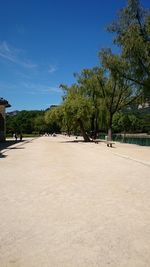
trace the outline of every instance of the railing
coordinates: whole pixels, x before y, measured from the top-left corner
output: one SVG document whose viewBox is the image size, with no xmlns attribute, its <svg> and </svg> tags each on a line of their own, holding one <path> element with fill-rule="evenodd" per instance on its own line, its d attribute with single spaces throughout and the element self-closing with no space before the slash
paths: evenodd
<svg viewBox="0 0 150 267">
<path fill-rule="evenodd" d="M 150 136 L 137 134 L 138 135 L 133 134 L 135 135 L 128 134 L 124 135 L 125 134 L 113 134 L 112 139 L 114 141 L 116 141 L 124 143 L 135 144 L 143 146 L 150 146 Z M 101 139 L 105 139 L 106 134 L 100 134 L 99 138 Z"/>
</svg>

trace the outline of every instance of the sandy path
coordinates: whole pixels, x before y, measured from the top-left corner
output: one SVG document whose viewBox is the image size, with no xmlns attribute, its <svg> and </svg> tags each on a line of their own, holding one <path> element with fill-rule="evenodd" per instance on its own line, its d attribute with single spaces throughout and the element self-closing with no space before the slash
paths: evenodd
<svg viewBox="0 0 150 267">
<path fill-rule="evenodd" d="M 65 142 L 73 138 L 61 137 L 44 137 L 17 145 L 12 149 L 5 150 L 6 158 L 0 158 L 0 267 L 103 267 L 107 266 L 114 267 L 150 267 L 150 148 L 117 144 L 115 149 L 108 148 L 103 143 L 95 144 Z"/>
</svg>

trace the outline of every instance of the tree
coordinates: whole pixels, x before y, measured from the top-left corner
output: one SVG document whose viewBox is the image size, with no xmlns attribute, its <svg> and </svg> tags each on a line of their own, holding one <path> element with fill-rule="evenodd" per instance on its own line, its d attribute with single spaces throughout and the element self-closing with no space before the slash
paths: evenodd
<svg viewBox="0 0 150 267">
<path fill-rule="evenodd" d="M 103 80 L 103 71 L 101 68 L 95 67 L 91 69 L 83 69 L 80 74 L 75 74 L 76 79 L 77 77 L 77 82 L 83 95 L 89 98 L 90 98 L 91 102 L 93 106 L 93 112 L 91 118 L 91 130 L 92 136 L 95 140 L 96 139 L 99 129 L 99 127 L 102 125 L 99 125 L 102 120 L 100 120 L 100 118 L 102 119 L 101 113 L 102 115 L 103 108 L 101 100 L 101 87 L 99 81 L 99 79 Z"/>
<path fill-rule="evenodd" d="M 134 133 L 141 131 L 143 127 L 143 120 L 140 118 L 139 118 L 138 114 L 131 113 L 127 113 L 120 112 L 116 113 L 113 119 L 113 128 L 118 132 L 123 132 L 124 134 L 124 139 L 127 132 Z"/>
<path fill-rule="evenodd" d="M 28 111 L 24 110 L 22 111 L 18 111 L 16 115 L 10 114 L 8 113 L 6 117 L 6 123 L 7 133 L 11 133 L 11 134 L 15 132 L 17 133 L 21 132 L 25 134 L 30 134 L 35 131 L 36 131 L 36 126 L 35 119 L 40 116 L 41 119 L 42 115 L 44 118 L 44 111 L 40 111 L 36 110 Z M 44 128 L 43 131 L 45 128 L 44 122 L 43 121 L 42 124 Z M 42 122 L 42 119 L 41 120 Z M 39 125 L 39 122 L 38 123 Z"/>
<path fill-rule="evenodd" d="M 77 129 L 78 126 L 83 137 L 85 142 L 90 142 L 90 139 L 87 133 L 90 127 L 90 123 L 91 117 L 93 113 L 93 106 L 90 98 L 86 95 L 84 95 L 82 89 L 77 85 L 72 85 L 71 87 L 67 87 L 62 85 L 60 87 L 66 91 L 66 95 L 64 96 L 64 100 L 62 106 L 63 113 L 64 119 L 64 124 L 65 122 L 68 128 L 68 126 L 73 130 Z"/>
<path fill-rule="evenodd" d="M 108 71 L 106 72 L 105 68 L 97 68 L 90 69 L 84 69 L 80 74 L 76 74 L 77 84 L 76 84 L 69 88 L 65 86 L 61 86 L 64 90 L 66 94 L 64 96 L 64 101 L 62 105 L 63 109 L 64 119 L 68 128 L 68 126 L 72 129 L 70 130 L 76 129 L 78 125 L 85 141 L 90 141 L 89 137 L 88 137 L 86 132 L 92 131 L 96 134 L 98 129 L 98 125 L 104 121 L 104 113 L 105 115 L 105 125 L 107 122 L 108 128 L 108 134 L 110 141 L 112 138 L 112 125 L 113 117 L 115 113 L 122 109 L 131 102 L 132 98 L 132 90 L 127 80 L 121 77 L 116 73 Z"/>
<path fill-rule="evenodd" d="M 105 77 L 105 82 L 102 83 L 102 80 L 99 80 L 101 86 L 102 98 L 103 101 L 106 108 L 107 115 L 108 119 L 108 134 L 109 140 L 112 140 L 112 133 L 113 117 L 115 113 L 121 110 L 126 106 L 132 101 L 132 90 L 126 79 L 123 78 L 118 75 L 114 75 L 114 73 L 109 73 L 109 77 Z"/>
<path fill-rule="evenodd" d="M 44 114 L 40 115 L 39 115 L 35 117 L 34 122 L 34 130 L 39 133 L 42 134 L 46 132 L 47 132 L 48 128 L 45 121 Z"/>
<path fill-rule="evenodd" d="M 108 86 L 104 87 L 103 91 L 103 95 L 109 115 L 109 128 L 108 133 L 110 140 L 112 130 L 111 128 L 113 115 L 127 105 L 141 97 L 144 91 L 148 93 L 150 88 L 149 89 L 150 77 L 150 17 L 148 12 L 142 8 L 138 0 L 128 0 L 128 5 L 120 11 L 118 16 L 118 20 L 112 23 L 108 28 L 109 31 L 115 33 L 114 43 L 120 47 L 120 55 L 114 55 L 110 49 L 105 49 L 101 50 L 99 54 L 102 66 L 106 72 L 106 76 L 109 81 Z M 118 99 L 118 104 L 120 101 L 121 96 L 121 103 L 116 105 L 116 99 Z"/>
<path fill-rule="evenodd" d="M 114 43 L 120 47 L 121 51 L 121 57 L 117 57 L 112 55 L 112 53 L 109 53 L 109 57 L 107 57 L 107 63 L 110 69 L 117 71 L 122 77 L 124 77 L 130 81 L 135 83 L 138 87 L 142 88 L 146 96 L 150 96 L 150 14 L 149 10 L 143 8 L 138 0 L 128 0 L 127 6 L 119 11 L 117 20 L 112 23 L 108 28 L 108 31 L 115 34 Z M 120 61 L 123 67 L 120 68 Z"/>
<path fill-rule="evenodd" d="M 55 133 L 61 132 L 60 131 L 62 124 L 62 117 L 61 106 L 53 106 L 48 110 L 46 111 L 45 116 L 45 121 L 48 127 L 48 132 L 52 133 L 56 132 Z"/>
</svg>

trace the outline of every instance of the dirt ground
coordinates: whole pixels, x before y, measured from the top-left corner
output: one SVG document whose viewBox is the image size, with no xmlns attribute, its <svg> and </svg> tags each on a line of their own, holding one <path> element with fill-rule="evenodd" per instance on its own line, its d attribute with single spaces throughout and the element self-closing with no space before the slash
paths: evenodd
<svg viewBox="0 0 150 267">
<path fill-rule="evenodd" d="M 3 149 L 0 158 L 0 267 L 126 267 L 150 267 L 150 147 L 143 147 L 132 145 L 116 143 L 113 148 L 108 148 L 105 143 L 101 142 L 97 144 L 93 143 L 73 142 L 73 137 L 59 136 L 55 137 L 42 137 L 35 139 L 29 139 L 24 142 L 19 142 Z"/>
</svg>

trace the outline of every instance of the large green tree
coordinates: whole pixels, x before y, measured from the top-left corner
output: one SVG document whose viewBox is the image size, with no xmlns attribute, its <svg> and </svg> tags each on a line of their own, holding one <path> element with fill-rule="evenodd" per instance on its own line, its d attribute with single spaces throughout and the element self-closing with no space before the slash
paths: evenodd
<svg viewBox="0 0 150 267">
<path fill-rule="evenodd" d="M 100 87 L 101 85 L 101 98 L 106 111 L 106 115 L 108 119 L 108 136 L 109 140 L 112 140 L 112 134 L 113 118 L 116 113 L 117 112 L 123 109 L 123 108 L 131 103 L 133 97 L 132 94 L 132 89 L 129 84 L 127 80 L 122 77 L 119 76 L 121 75 L 116 74 L 116 75 L 112 72 L 108 73 L 107 74 L 103 80 L 99 78 Z"/>
<path fill-rule="evenodd" d="M 145 96 L 150 96 L 150 12 L 142 7 L 139 0 L 128 0 L 127 6 L 120 10 L 118 14 L 117 20 L 112 23 L 107 30 L 115 35 L 114 39 L 114 43 L 120 47 L 121 57 L 113 55 L 110 51 L 104 54 L 107 56 L 107 66 L 114 71 L 117 71 L 121 76 L 126 78 L 130 81 L 135 83 L 137 89 L 143 89 Z"/>
<path fill-rule="evenodd" d="M 85 142 L 89 142 L 90 140 L 89 135 L 88 137 L 87 131 L 89 131 L 90 127 L 90 123 L 93 112 L 93 107 L 91 99 L 86 95 L 83 93 L 82 88 L 75 84 L 70 87 L 66 88 L 68 87 L 61 85 L 61 89 L 65 89 L 66 92 L 62 106 L 63 113 L 64 117 L 64 121 L 66 124 L 68 128 L 68 126 L 73 130 L 79 128 Z"/>
<path fill-rule="evenodd" d="M 83 69 L 81 72 L 81 73 L 75 75 L 77 82 L 80 87 L 80 89 L 82 92 L 82 94 L 90 99 L 93 107 L 93 110 L 91 118 L 91 130 L 92 138 L 96 138 L 100 128 L 102 127 L 104 115 L 103 117 L 103 103 L 101 100 L 101 85 L 99 82 L 100 79 L 102 81 L 104 78 L 103 72 L 102 68 L 95 67 L 91 69 Z M 106 119 L 105 122 L 106 124 Z"/>
</svg>

